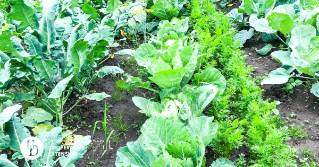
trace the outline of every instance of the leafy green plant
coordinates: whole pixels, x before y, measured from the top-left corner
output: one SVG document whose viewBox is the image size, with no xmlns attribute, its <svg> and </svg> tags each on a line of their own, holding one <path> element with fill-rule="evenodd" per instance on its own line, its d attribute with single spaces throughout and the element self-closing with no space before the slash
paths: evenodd
<svg viewBox="0 0 319 167">
<path fill-rule="evenodd" d="M 112 96 L 114 100 L 115 101 L 117 101 L 115 102 L 119 101 L 124 97 L 125 93 L 121 88 L 117 87 L 114 89 L 114 93 L 113 91 Z"/>
<path fill-rule="evenodd" d="M 192 14 L 193 22 L 201 52 L 199 54 L 207 55 L 211 60 L 215 60 L 216 64 L 215 68 L 219 69 L 226 79 L 226 88 L 222 97 L 215 98 L 211 104 L 211 112 L 207 116 L 214 116 L 221 126 L 221 122 L 232 122 L 238 118 L 238 122 L 243 122 L 242 127 L 245 133 L 241 133 L 244 137 L 242 141 L 243 145 L 250 149 L 250 153 L 247 159 L 255 166 L 296 166 L 296 162 L 297 154 L 296 150 L 283 142 L 289 140 L 289 129 L 284 127 L 280 119 L 279 112 L 276 108 L 277 102 L 271 102 L 263 100 L 262 95 L 262 91 L 258 86 L 258 82 L 251 75 L 252 67 L 246 66 L 245 57 L 239 49 L 238 41 L 233 37 L 237 32 L 233 27 L 231 20 L 222 13 L 217 11 L 213 5 L 208 11 L 204 5 L 207 3 L 202 3 L 204 7 L 200 7 L 202 1 L 192 0 L 191 5 L 195 10 Z M 202 68 L 209 62 L 203 61 Z M 229 141 L 220 140 L 220 142 L 227 142 Z M 220 139 L 228 139 L 227 137 Z"/>
<path fill-rule="evenodd" d="M 67 112 L 63 114 L 63 106 L 74 89 L 84 95 L 75 103 L 77 104 L 85 98 L 89 97 L 89 99 L 94 100 L 108 97 L 105 93 L 101 93 L 88 95 L 89 86 L 99 77 L 103 77 L 109 74 L 122 73 L 124 71 L 116 67 L 111 67 L 105 66 L 96 71 L 97 63 L 105 57 L 105 52 L 108 52 L 109 45 L 115 41 L 110 27 L 105 25 L 97 27 L 95 12 L 85 15 L 81 14 L 81 9 L 76 6 L 73 10 L 73 14 L 69 15 L 63 11 L 67 10 L 71 10 L 69 5 L 65 4 L 61 9 L 57 7 L 62 4 L 56 1 L 43 1 L 41 5 L 43 9 L 41 14 L 42 18 L 33 17 L 37 11 L 35 6 L 29 6 L 23 2 L 15 3 L 12 2 L 12 11 L 6 17 L 7 22 L 11 19 L 22 22 L 19 24 L 13 21 L 8 25 L 14 28 L 3 31 L 0 37 L 1 41 L 7 43 L 5 47 L 0 48 L 1 58 L 0 66 L 1 76 L 0 84 L 2 95 L 8 97 L 10 93 L 4 92 L 10 89 L 15 90 L 9 99 L 5 98 L 2 100 L 12 100 L 17 102 L 24 101 L 29 101 L 34 104 L 36 108 L 42 108 L 49 112 L 62 124 L 62 118 Z M 16 31 L 22 32 L 22 40 L 12 34 Z M 100 36 L 101 32 L 104 32 L 104 36 Z M 18 13 L 25 12 L 23 16 Z M 19 11 L 24 8 L 26 11 Z M 55 19 L 55 15 L 60 16 Z"/>
<path fill-rule="evenodd" d="M 116 166 L 140 166 L 145 167 L 155 165 L 161 166 L 174 165 L 183 165 L 200 167 L 205 164 L 205 147 L 214 136 L 217 130 L 217 125 L 211 122 L 213 118 L 205 117 L 199 117 L 192 119 L 187 126 L 183 126 L 182 124 L 159 117 L 152 117 L 146 121 L 141 130 L 142 134 L 141 140 L 133 142 L 128 142 L 126 146 L 119 149 L 117 153 L 118 157 L 117 156 Z M 226 165 L 233 166 L 235 165 L 230 161 L 225 159 L 220 159 L 213 162 L 212 166 Z M 134 160 L 139 158 L 139 161 Z"/>
<path fill-rule="evenodd" d="M 288 94 L 292 94 L 293 92 L 293 88 L 296 86 L 300 86 L 302 83 L 302 81 L 298 80 L 299 79 L 295 80 L 292 78 L 290 78 L 286 86 L 287 87 L 285 87 L 282 89 L 288 93 Z"/>
<path fill-rule="evenodd" d="M 126 123 L 122 123 L 123 117 L 123 116 L 120 112 L 119 114 L 112 123 L 113 126 L 117 127 L 120 132 L 125 136 L 125 132 L 133 125 L 127 125 Z"/>
<path fill-rule="evenodd" d="M 270 72 L 269 76 L 261 82 L 264 84 L 281 84 L 286 83 L 293 77 L 315 80 L 310 92 L 319 97 L 317 90 L 319 87 L 317 83 L 318 79 L 315 74 L 317 71 L 317 65 L 318 61 L 316 57 L 318 53 L 317 30 L 316 30 L 318 23 L 318 3 L 314 1 L 304 1 L 304 3 L 297 3 L 294 1 L 276 1 L 272 0 L 262 1 L 255 1 L 245 0 L 239 9 L 234 9 L 228 16 L 234 20 L 239 20 L 244 22 L 239 28 L 250 25 L 252 27 L 257 31 L 262 33 L 261 36 L 265 42 L 270 43 L 278 39 L 288 47 L 283 49 L 282 47 L 280 51 L 276 51 L 270 54 L 274 59 L 282 63 L 282 67 Z M 238 33 L 240 34 L 245 33 L 239 39 L 242 44 L 253 35 L 253 33 L 247 34 L 247 30 L 243 30 Z M 262 50 L 261 55 L 270 52 L 271 45 L 267 44 Z M 245 13 L 249 15 L 249 22 L 243 21 L 243 15 L 239 13 Z M 292 91 L 291 84 L 289 82 L 286 91 L 290 92 Z M 283 34 L 286 40 L 280 37 L 279 33 Z"/>
<path fill-rule="evenodd" d="M 295 126 L 294 123 L 292 126 L 291 124 L 290 131 L 290 136 L 292 136 L 294 140 L 305 138 L 308 136 L 308 135 L 305 129 L 304 130 L 304 125 L 300 124 L 299 126 Z"/>
<path fill-rule="evenodd" d="M 33 167 L 49 165 L 54 167 L 56 164 L 58 160 L 62 166 L 66 166 L 73 165 L 77 160 L 81 159 L 83 155 L 87 150 L 87 146 L 91 141 L 91 137 L 87 136 L 79 141 L 74 145 L 77 149 L 71 148 L 70 153 L 67 157 L 63 156 L 56 161 L 54 161 L 58 152 L 59 152 L 61 148 L 62 138 L 62 127 L 56 127 L 49 130 L 41 131 L 35 136 L 40 139 L 43 143 L 44 149 L 43 153 L 40 157 L 36 159 L 31 161 Z M 27 116 L 24 117 L 24 119 L 20 119 L 16 112 L 23 106 L 19 105 L 14 105 L 3 110 L 3 111 L 0 115 L 1 120 L 0 125 L 5 128 L 0 131 L 1 150 L 3 149 L 10 148 L 14 153 L 11 159 L 22 159 L 24 158 L 21 152 L 20 147 L 20 143 L 26 138 L 31 136 L 30 132 L 26 126 L 31 127 L 33 126 L 28 126 Z M 0 157 L 1 160 L 0 163 L 1 166 L 17 166 L 17 165 L 8 160 L 6 154 L 2 154 Z M 28 162 L 29 160 L 25 158 L 25 166 L 30 166 Z"/>
</svg>

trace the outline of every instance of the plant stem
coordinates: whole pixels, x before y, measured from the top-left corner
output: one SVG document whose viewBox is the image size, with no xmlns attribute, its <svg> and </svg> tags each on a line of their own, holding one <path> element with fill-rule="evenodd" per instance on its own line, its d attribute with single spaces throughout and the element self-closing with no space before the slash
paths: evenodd
<svg viewBox="0 0 319 167">
<path fill-rule="evenodd" d="M 106 58 L 97 65 L 100 65 L 105 62 L 105 61 L 109 59 L 109 57 Z"/>
<path fill-rule="evenodd" d="M 277 33 L 274 33 L 277 38 L 286 45 L 288 46 L 288 51 L 290 51 L 289 45 L 280 38 Z"/>
<path fill-rule="evenodd" d="M 298 76 L 298 78 L 303 78 L 303 79 L 311 79 L 311 80 L 315 80 L 315 78 L 310 78 L 310 77 L 303 77 L 303 76 Z M 297 76 L 296 76 L 297 77 Z"/>
<path fill-rule="evenodd" d="M 36 84 L 38 83 L 35 83 L 35 87 L 39 90 L 44 94 L 46 98 L 48 97 L 44 90 L 40 87 Z M 26 76 L 25 76 L 30 83 L 32 81 Z"/>
<path fill-rule="evenodd" d="M 3 103 L 0 103 L 0 115 L 3 111 Z M 3 126 L 1 124 L 1 131 L 3 131 Z"/>
<path fill-rule="evenodd" d="M 65 115 L 73 109 L 78 103 L 84 99 L 84 97 L 80 98 L 67 112 L 63 113 L 63 115 Z"/>
<path fill-rule="evenodd" d="M 159 94 L 160 92 L 157 90 L 150 88 L 144 88 L 147 89 Z"/>
</svg>

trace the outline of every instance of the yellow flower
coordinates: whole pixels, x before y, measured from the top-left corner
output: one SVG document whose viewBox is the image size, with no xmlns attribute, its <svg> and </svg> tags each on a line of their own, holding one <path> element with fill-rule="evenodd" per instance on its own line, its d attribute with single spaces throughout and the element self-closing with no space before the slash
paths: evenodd
<svg viewBox="0 0 319 167">
<path fill-rule="evenodd" d="M 155 11 L 151 9 L 145 9 L 143 10 L 149 13 Z"/>
<path fill-rule="evenodd" d="M 143 11 L 143 9 L 138 9 L 136 10 L 131 13 L 129 14 L 131 15 L 135 15 L 133 14 L 137 15 L 142 13 Z"/>
<path fill-rule="evenodd" d="M 113 59 L 114 58 L 114 54 L 109 54 L 109 57 Z"/>
</svg>

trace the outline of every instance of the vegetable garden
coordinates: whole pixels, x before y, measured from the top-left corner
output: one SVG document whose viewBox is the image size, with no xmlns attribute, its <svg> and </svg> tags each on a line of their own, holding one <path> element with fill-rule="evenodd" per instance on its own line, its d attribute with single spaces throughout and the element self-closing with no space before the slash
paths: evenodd
<svg viewBox="0 0 319 167">
<path fill-rule="evenodd" d="M 177 0 L 130 1 L 120 0 L 9 0 L 0 3 L 0 167 L 27 166 L 31 167 L 49 166 L 168 167 L 243 167 L 247 166 L 262 167 L 319 166 L 319 117 L 318 113 L 319 81 L 319 3 L 315 0 Z M 37 158 L 27 158 L 33 154 L 37 155 L 40 147 L 36 146 L 37 152 L 32 154 L 35 145 L 28 144 L 26 151 L 23 144 L 30 137 L 35 137 L 44 144 Z"/>
</svg>

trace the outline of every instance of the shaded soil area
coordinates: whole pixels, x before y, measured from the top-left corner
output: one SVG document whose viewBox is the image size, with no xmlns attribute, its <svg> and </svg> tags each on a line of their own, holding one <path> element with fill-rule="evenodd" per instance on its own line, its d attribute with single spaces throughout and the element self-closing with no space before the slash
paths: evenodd
<svg viewBox="0 0 319 167">
<path fill-rule="evenodd" d="M 120 97 L 123 96 L 120 100 L 116 101 L 114 92 L 118 92 L 116 82 L 124 75 L 117 75 L 115 76 L 109 75 L 98 80 L 97 83 L 91 86 L 90 91 L 103 92 L 112 96 L 103 101 L 83 101 L 64 118 L 65 125 L 71 130 L 76 130 L 73 134 L 82 135 L 92 135 L 92 142 L 85 156 L 74 165 L 86 167 L 95 166 L 115 167 L 116 156 L 117 150 L 121 147 L 126 146 L 127 142 L 137 140 L 140 134 L 139 129 L 145 121 L 147 119 L 145 115 L 138 112 L 139 109 L 135 106 L 132 100 L 132 96 L 139 96 L 147 98 L 152 97 L 151 92 L 148 92 L 143 89 L 136 89 L 132 92 L 120 91 Z M 120 56 L 116 54 L 113 59 L 109 59 L 101 66 L 120 66 L 124 71 L 124 72 L 134 76 L 137 75 L 137 66 L 129 55 Z M 107 128 L 107 137 L 111 131 L 114 130 L 107 145 L 105 144 L 106 138 L 103 129 L 102 124 L 98 123 L 93 137 L 92 134 L 95 122 L 104 120 L 104 112 L 105 103 L 108 109 L 107 116 L 108 121 Z M 69 104 L 74 104 L 78 98 L 75 95 L 69 99 Z M 125 48 L 118 47 L 113 50 L 113 53 Z M 128 130 L 122 131 L 118 130 L 119 125 Z M 102 157 L 103 152 L 107 149 L 107 153 Z"/>
</svg>

